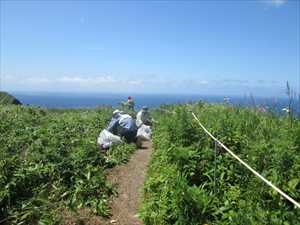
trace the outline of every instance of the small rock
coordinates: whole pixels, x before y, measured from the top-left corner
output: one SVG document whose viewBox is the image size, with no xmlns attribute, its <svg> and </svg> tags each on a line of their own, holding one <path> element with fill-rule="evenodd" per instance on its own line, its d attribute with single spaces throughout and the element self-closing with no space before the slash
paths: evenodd
<svg viewBox="0 0 300 225">
<path fill-rule="evenodd" d="M 113 224 L 117 223 L 117 220 L 111 220 L 110 223 Z"/>
</svg>

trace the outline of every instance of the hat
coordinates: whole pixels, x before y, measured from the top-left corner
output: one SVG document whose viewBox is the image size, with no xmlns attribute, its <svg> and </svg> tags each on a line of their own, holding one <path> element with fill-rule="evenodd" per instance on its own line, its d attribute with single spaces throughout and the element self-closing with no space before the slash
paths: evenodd
<svg viewBox="0 0 300 225">
<path fill-rule="evenodd" d="M 148 107 L 147 106 L 143 106 L 142 109 L 144 110 L 148 110 Z"/>
<path fill-rule="evenodd" d="M 115 110 L 114 110 L 112 114 L 115 115 L 120 113 L 121 111 L 117 109 Z"/>
</svg>

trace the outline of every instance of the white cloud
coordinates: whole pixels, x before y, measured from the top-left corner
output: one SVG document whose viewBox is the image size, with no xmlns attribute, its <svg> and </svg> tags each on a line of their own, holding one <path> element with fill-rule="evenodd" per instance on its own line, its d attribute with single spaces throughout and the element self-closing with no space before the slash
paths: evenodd
<svg viewBox="0 0 300 225">
<path fill-rule="evenodd" d="M 222 80 L 216 81 L 222 84 L 234 84 L 239 85 L 248 84 L 249 82 L 249 80 L 241 79 L 226 79 Z"/>
<path fill-rule="evenodd" d="M 90 88 L 111 87 L 121 88 L 123 87 L 127 88 L 136 86 L 140 86 L 144 84 L 144 81 L 139 79 L 130 79 L 118 78 L 108 75 L 98 76 L 94 77 L 74 76 L 64 76 L 56 78 L 42 77 L 19 77 L 10 75 L 6 77 L 6 81 L 11 84 L 17 86 L 21 85 L 25 85 L 29 87 L 32 86 L 34 87 L 39 85 L 42 86 L 51 86 L 53 85 L 62 87 L 62 86 L 67 88 L 70 87 L 84 87 L 88 89 Z"/>
<path fill-rule="evenodd" d="M 142 80 L 130 80 L 127 82 L 131 85 L 135 86 L 144 85 L 144 81 Z"/>
<path fill-rule="evenodd" d="M 284 5 L 289 1 L 287 0 L 262 0 L 263 3 L 267 6 L 272 7 L 276 7 L 276 8 L 280 7 Z"/>
<path fill-rule="evenodd" d="M 20 80 L 20 82 L 26 83 L 39 85 L 42 84 L 47 84 L 51 83 L 51 80 L 47 78 L 39 77 L 41 78 L 32 77 L 30 77 L 23 80 Z"/>
<path fill-rule="evenodd" d="M 206 85 L 210 83 L 206 80 L 194 80 L 194 82 L 197 82 L 195 83 L 202 85 Z"/>
<path fill-rule="evenodd" d="M 206 80 L 191 79 L 187 79 L 182 81 L 176 81 L 178 82 L 178 86 L 184 86 L 188 88 L 197 87 L 203 86 L 208 84 L 210 83 Z"/>
<path fill-rule="evenodd" d="M 66 74 L 60 77 L 38 76 L 8 74 L 2 77 L 4 77 L 3 87 L 8 90 L 21 91 L 32 91 L 79 92 L 83 93 L 88 92 L 99 92 L 114 93 L 129 92 L 152 93 L 210 93 L 214 94 L 235 93 L 244 93 L 248 90 L 260 90 L 261 94 L 265 90 L 281 90 L 281 87 L 286 83 L 275 80 L 261 80 L 233 79 L 206 80 L 202 78 L 192 77 L 170 78 L 162 76 L 146 76 L 136 76 L 128 77 L 106 74 L 95 76 L 74 75 Z"/>
<path fill-rule="evenodd" d="M 208 80 L 193 78 L 189 78 L 179 79 L 162 77 L 154 79 L 151 77 L 132 78 L 124 77 L 119 77 L 111 75 L 104 75 L 92 77 L 90 75 L 89 77 L 81 75 L 65 75 L 61 77 L 48 77 L 42 76 L 36 77 L 32 76 L 30 77 L 10 75 L 6 75 L 4 81 L 10 86 L 33 88 L 45 88 L 49 89 L 62 88 L 71 89 L 78 88 L 82 88 L 82 90 L 96 90 L 100 88 L 103 89 L 118 90 L 135 88 L 152 89 L 190 89 L 194 89 L 206 87 L 211 87 L 226 86 L 230 87 L 237 86 L 269 86 L 281 84 L 273 80 L 256 80 L 238 79 Z"/>
<path fill-rule="evenodd" d="M 61 77 L 56 80 L 60 83 L 69 84 L 88 85 L 93 85 L 91 86 L 100 85 L 112 84 L 117 83 L 117 80 L 110 76 L 104 76 L 92 77 L 87 77 L 69 76 L 65 76 Z"/>
<path fill-rule="evenodd" d="M 13 89 L 31 90 L 35 89 L 52 90 L 54 91 L 63 89 L 64 90 L 73 90 L 80 89 L 81 91 L 104 90 L 111 91 L 134 90 L 144 90 L 148 91 L 155 90 L 183 90 L 181 89 L 187 90 L 196 89 L 206 86 L 210 83 L 208 81 L 201 79 L 193 78 L 177 79 L 173 79 L 161 77 L 156 79 L 152 79 L 152 77 L 137 77 L 121 77 L 110 75 L 103 75 L 94 77 L 90 76 L 89 77 L 81 75 L 66 75 L 59 77 L 51 77 L 41 76 L 37 77 L 31 76 L 10 76 L 6 81 L 7 86 Z"/>
<path fill-rule="evenodd" d="M 56 82 L 66 85 L 77 85 L 89 87 L 113 86 L 119 87 L 122 86 L 133 86 L 137 84 L 141 84 L 141 80 L 132 80 L 117 78 L 109 75 L 106 75 L 102 76 L 90 77 L 70 76 L 64 76 L 60 78 L 56 79 Z"/>
<path fill-rule="evenodd" d="M 12 75 L 5 75 L 5 79 L 9 79 L 10 80 L 16 78 Z"/>
</svg>

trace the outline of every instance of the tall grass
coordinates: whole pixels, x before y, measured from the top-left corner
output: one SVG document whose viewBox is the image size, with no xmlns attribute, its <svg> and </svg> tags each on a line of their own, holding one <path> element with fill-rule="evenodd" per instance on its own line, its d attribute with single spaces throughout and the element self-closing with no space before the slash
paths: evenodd
<svg viewBox="0 0 300 225">
<path fill-rule="evenodd" d="M 271 112 L 262 112 L 256 108 L 236 107 L 226 104 L 208 104 L 201 102 L 192 105 L 180 105 L 165 107 L 164 110 L 172 111 L 176 113 L 157 114 L 161 122 L 156 126 L 153 139 L 155 150 L 152 161 L 144 187 L 144 197 L 141 215 L 146 225 L 155 224 L 247 224 L 298 224 L 300 216 L 300 212 L 289 202 L 283 199 L 275 192 L 255 177 L 245 168 L 225 152 L 219 148 L 215 159 L 214 150 L 214 143 L 195 122 L 188 111 L 191 107 L 204 125 L 228 147 L 268 179 L 288 193 L 299 202 L 300 198 L 300 181 L 300 140 L 300 119 L 293 119 L 294 126 L 290 127 L 290 118 L 285 116 L 279 116 Z"/>
</svg>

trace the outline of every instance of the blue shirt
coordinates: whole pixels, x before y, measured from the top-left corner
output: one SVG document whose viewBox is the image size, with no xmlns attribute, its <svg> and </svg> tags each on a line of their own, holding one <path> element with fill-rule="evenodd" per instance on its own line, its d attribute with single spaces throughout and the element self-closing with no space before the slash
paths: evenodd
<svg viewBox="0 0 300 225">
<path fill-rule="evenodd" d="M 110 132 L 116 135 L 122 135 L 126 132 L 131 131 L 136 131 L 137 129 L 137 127 L 134 119 L 130 116 L 126 114 L 124 115 L 118 115 L 112 118 L 107 128 L 106 129 Z"/>
<path fill-rule="evenodd" d="M 105 129 L 112 133 L 116 135 L 117 135 L 118 131 L 118 123 L 120 119 L 120 116 L 116 117 L 113 117 L 108 125 L 109 126 Z"/>
</svg>

